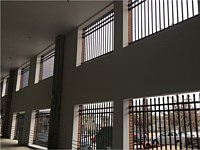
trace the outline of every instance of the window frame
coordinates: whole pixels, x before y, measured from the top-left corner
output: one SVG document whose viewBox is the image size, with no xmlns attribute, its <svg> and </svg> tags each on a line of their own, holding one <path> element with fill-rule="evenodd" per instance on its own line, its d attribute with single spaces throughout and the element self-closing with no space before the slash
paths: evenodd
<svg viewBox="0 0 200 150">
<path fill-rule="evenodd" d="M 20 91 L 20 90 L 29 86 L 30 71 L 30 61 L 26 63 L 22 66 L 20 67 L 19 67 L 17 76 L 16 91 Z M 23 86 L 23 81 L 24 83 L 23 79 L 23 75 L 26 73 L 28 72 L 28 81 L 27 85 Z"/>
<path fill-rule="evenodd" d="M 54 56 L 53 54 L 54 59 L 54 63 L 55 63 L 55 43 L 52 44 L 46 48 L 46 49 L 37 55 L 36 64 L 35 78 L 35 82 L 34 83 L 36 84 L 40 82 L 53 76 L 54 72 L 54 64 L 53 65 L 53 74 L 50 76 L 46 78 L 42 78 L 42 76 L 43 66 L 41 62 L 42 61 L 42 57 L 44 57 L 45 55 L 49 55 L 48 54 L 53 52 L 54 50 Z"/>
<path fill-rule="evenodd" d="M 88 20 L 78 27 L 77 36 L 77 46 L 76 67 L 81 66 L 81 65 L 86 63 L 87 62 L 96 58 L 98 58 L 104 55 L 104 54 L 89 60 L 85 62 L 81 61 L 83 60 L 83 47 L 85 47 L 85 44 L 84 46 L 82 37 L 83 33 L 83 29 L 84 29 L 91 25 L 95 23 L 100 19 L 111 11 L 113 10 L 114 13 L 114 4 L 112 3 L 105 8 L 90 18 Z M 114 34 L 113 37 L 113 48 L 112 52 L 114 49 Z M 114 22 L 113 24 L 113 31 L 114 29 Z"/>
</svg>

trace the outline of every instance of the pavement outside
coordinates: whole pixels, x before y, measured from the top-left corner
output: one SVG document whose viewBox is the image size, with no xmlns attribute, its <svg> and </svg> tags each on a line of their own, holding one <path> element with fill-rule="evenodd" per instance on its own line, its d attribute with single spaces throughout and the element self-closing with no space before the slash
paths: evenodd
<svg viewBox="0 0 200 150">
<path fill-rule="evenodd" d="M 1 148 L 0 149 L 3 150 L 33 150 L 31 148 L 24 146 L 18 146 L 17 142 L 9 139 L 3 138 L 1 138 L 0 142 Z"/>
</svg>

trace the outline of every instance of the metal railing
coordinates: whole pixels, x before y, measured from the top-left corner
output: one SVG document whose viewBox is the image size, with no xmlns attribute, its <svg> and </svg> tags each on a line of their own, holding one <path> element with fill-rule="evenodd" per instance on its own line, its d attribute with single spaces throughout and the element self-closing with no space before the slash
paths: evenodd
<svg viewBox="0 0 200 150">
<path fill-rule="evenodd" d="M 113 51 L 114 47 L 114 13 L 115 12 L 111 11 L 105 15 L 98 20 L 94 23 L 83 29 L 82 40 L 82 63 L 83 63 L 90 60 L 105 54 L 109 52 Z"/>
<path fill-rule="evenodd" d="M 146 98 L 130 100 L 129 103 L 129 112 L 130 138 L 130 142 L 133 142 L 131 149 L 137 148 L 144 148 L 148 149 L 156 147 L 156 148 L 160 147 L 162 149 L 180 149 L 185 148 L 200 149 L 200 95 L 199 91 L 194 93 L 163 96 Z"/>
<path fill-rule="evenodd" d="M 48 140 L 49 126 L 50 112 L 44 112 L 46 113 L 41 112 L 37 112 L 35 118 L 35 125 L 34 130 L 30 131 L 31 136 L 30 137 L 34 138 L 30 140 L 33 140 L 33 144 L 34 144 L 46 147 L 48 146 Z"/>
<path fill-rule="evenodd" d="M 131 38 L 128 42 L 133 42 L 148 36 L 152 34 L 157 32 L 174 25 L 178 23 L 188 19 L 198 14 L 199 14 L 198 9 L 198 0 L 132 0 L 128 6 L 129 12 L 129 23 L 131 24 L 129 30 L 130 30 Z"/>
<path fill-rule="evenodd" d="M 80 105 L 79 108 L 79 119 L 78 138 L 77 142 L 78 148 L 83 149 L 104 149 L 110 147 L 112 147 L 112 137 L 113 117 L 113 103 L 111 102 L 104 102 L 100 103 L 92 104 Z"/>
</svg>

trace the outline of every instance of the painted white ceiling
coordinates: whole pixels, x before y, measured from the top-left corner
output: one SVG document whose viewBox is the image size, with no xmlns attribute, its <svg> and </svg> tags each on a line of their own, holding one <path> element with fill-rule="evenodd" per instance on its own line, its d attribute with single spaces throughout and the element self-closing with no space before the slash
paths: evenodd
<svg viewBox="0 0 200 150">
<path fill-rule="evenodd" d="M 1 45 L 1 77 L 6 76 L 9 72 L 9 70 L 17 68 L 26 62 L 31 58 L 40 52 L 44 49 L 49 45 L 54 42 L 56 36 L 60 34 L 69 32 L 97 13 L 111 3 L 111 1 L 98 1 L 91 1 L 53 1 L 17 1 L 7 1 L 1 2 Z"/>
</svg>

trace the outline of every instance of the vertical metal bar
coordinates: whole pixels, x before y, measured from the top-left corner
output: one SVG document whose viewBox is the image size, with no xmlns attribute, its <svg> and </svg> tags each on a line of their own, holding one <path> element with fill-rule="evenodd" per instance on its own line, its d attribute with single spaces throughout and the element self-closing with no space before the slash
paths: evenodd
<svg viewBox="0 0 200 150">
<path fill-rule="evenodd" d="M 102 107 L 103 107 L 101 102 L 99 105 L 99 109 L 100 113 L 99 111 L 100 115 L 100 119 L 99 117 L 100 121 L 100 133 L 102 129 L 102 122 L 103 114 L 102 110 L 103 112 Z M 100 134 L 101 148 L 103 145 L 102 146 L 103 141 L 102 143 L 103 139 L 102 134 Z"/>
<path fill-rule="evenodd" d="M 154 107 L 155 111 L 154 109 L 155 117 L 155 128 L 156 136 L 156 140 L 157 140 L 158 139 L 157 130 L 157 116 L 156 112 L 157 110 L 156 106 L 157 102 L 156 104 L 156 98 L 154 98 Z M 157 141 L 156 142 L 156 148 L 158 145 Z"/>
<path fill-rule="evenodd" d="M 128 111 L 131 111 L 132 119 L 132 123 L 131 121 L 132 127 L 132 134 L 131 132 L 132 136 L 132 141 L 128 141 L 131 142 L 133 143 L 132 147 L 133 145 L 132 149 L 134 149 L 134 122 L 135 124 L 134 119 L 135 119 L 134 116 L 134 108 L 133 110 L 134 106 L 132 98 L 131 100 L 128 101 L 131 101 L 131 109 Z M 131 149 L 131 148 L 130 147 L 130 149 Z"/>
<path fill-rule="evenodd" d="M 171 136 L 171 129 L 170 122 L 171 124 L 170 119 L 171 119 L 170 116 L 171 118 L 170 113 L 170 106 L 169 97 L 167 95 L 167 99 L 168 113 L 168 125 L 170 134 L 169 132 L 170 139 L 169 137 L 170 143 L 170 149 L 172 149 Z"/>
<path fill-rule="evenodd" d="M 170 19 L 169 14 L 170 16 L 169 9 L 169 0 L 167 0 L 167 7 L 168 19 L 168 28 L 170 25 Z"/>
<path fill-rule="evenodd" d="M 114 50 L 114 21 L 112 21 L 112 31 L 113 29 L 112 34 L 112 50 Z"/>
<path fill-rule="evenodd" d="M 184 124 L 185 138 L 185 144 L 187 140 L 186 127 L 186 122 L 185 118 L 186 120 L 185 112 L 185 108 L 184 95 L 182 95 L 183 107 L 183 113 L 184 117 L 183 115 Z M 186 143 L 186 149 L 188 149 L 188 145 Z"/>
<path fill-rule="evenodd" d="M 103 102 L 102 110 L 103 112 L 103 123 L 102 127 L 104 128 L 104 131 L 102 135 L 103 135 L 103 143 L 102 141 L 103 145 L 103 149 L 105 149 L 106 145 L 105 144 L 105 130 L 106 132 L 105 122 L 106 118 L 105 113 L 105 102 Z"/>
<path fill-rule="evenodd" d="M 94 53 L 93 44 L 93 33 L 90 34 L 91 40 L 90 38 L 91 42 L 91 58 L 89 59 L 93 59 L 95 57 Z"/>
<path fill-rule="evenodd" d="M 141 11 L 141 16 L 140 14 L 141 18 L 140 16 L 141 20 L 141 39 L 143 37 L 142 34 L 143 36 L 142 28 L 143 30 L 142 22 L 143 18 L 142 11 L 142 3 L 137 7 L 140 7 Z"/>
<path fill-rule="evenodd" d="M 88 37 L 84 37 L 84 39 L 85 45 L 84 43 L 85 47 L 84 46 L 85 50 L 83 51 L 85 56 L 84 57 L 84 61 L 85 63 L 88 57 Z"/>
<path fill-rule="evenodd" d="M 184 13 L 183 6 L 183 0 L 181 0 L 181 5 L 182 17 L 182 22 L 184 19 L 184 14 L 183 11 Z"/>
<path fill-rule="evenodd" d="M 188 107 L 189 111 L 188 109 L 189 113 L 189 119 L 190 133 L 191 137 L 192 149 L 194 149 L 193 145 L 193 141 L 192 130 L 192 126 L 191 122 L 192 122 L 191 116 L 191 112 L 190 101 L 190 97 L 188 93 L 187 98 L 188 103 Z"/>
<path fill-rule="evenodd" d="M 163 1 L 163 17 L 164 29 L 165 27 L 165 4 L 164 0 Z"/>
<path fill-rule="evenodd" d="M 155 23 L 156 33 L 157 31 L 157 5 L 156 0 L 155 1 Z"/>
<path fill-rule="evenodd" d="M 139 28 L 140 30 L 139 25 L 139 16 L 140 18 L 139 11 L 139 6 L 137 6 L 137 8 L 138 12 L 137 10 L 138 14 L 137 12 L 138 20 L 138 41 L 140 39 L 139 35 L 140 31 Z"/>
<path fill-rule="evenodd" d="M 148 14 L 148 36 L 150 33 L 150 22 L 149 24 L 150 20 L 149 17 L 150 19 L 150 12 L 149 14 L 150 10 L 149 12 L 150 8 L 149 10 L 150 5 L 149 4 L 149 0 L 147 0 L 147 4 Z"/>
<path fill-rule="evenodd" d="M 159 132 L 160 136 L 160 140 L 161 150 L 162 148 L 162 143 L 161 130 L 161 102 L 160 97 L 158 97 L 159 111 L 159 126 L 160 134 Z"/>
<path fill-rule="evenodd" d="M 176 98 L 177 98 L 178 112 L 178 119 L 179 133 L 178 132 L 179 137 L 180 147 L 182 150 L 182 140 L 181 135 L 180 132 L 181 134 L 181 130 L 180 119 L 181 119 L 180 116 L 180 105 L 179 107 L 180 103 L 179 100 L 179 96 L 177 93 Z M 175 142 L 176 142 L 176 141 L 175 140 Z"/>
<path fill-rule="evenodd" d="M 134 30 L 135 42 L 137 38 L 136 31 L 137 33 L 136 28 L 136 24 L 137 26 L 136 19 L 136 8 L 133 8 L 132 11 L 134 10 L 134 14 L 133 12 L 134 16 L 134 20 L 133 19 L 132 24 L 134 22 L 135 30 Z"/>
<path fill-rule="evenodd" d="M 88 36 L 90 44 L 89 51 L 89 59 L 88 60 L 92 59 L 93 54 L 92 51 L 92 35 L 91 34 L 89 35 Z"/>
<path fill-rule="evenodd" d="M 165 107 L 165 103 L 164 99 L 165 97 L 163 95 L 162 99 L 163 103 L 163 107 L 164 121 L 164 126 L 165 140 L 165 149 L 167 149 L 167 145 L 166 136 L 167 132 L 166 131 L 166 120 Z"/>
<path fill-rule="evenodd" d="M 186 1 L 187 13 L 187 20 L 189 17 L 189 9 L 188 6 L 189 8 L 188 4 L 188 0 Z"/>
<path fill-rule="evenodd" d="M 114 109 L 113 102 L 111 102 L 111 108 L 112 106 L 111 111 L 112 111 L 111 114 L 111 127 L 113 127 L 113 117 Z M 113 147 L 113 143 L 112 142 L 113 142 L 111 138 L 111 147 L 112 145 Z M 111 131 L 111 133 L 112 133 L 112 132 Z"/>
<path fill-rule="evenodd" d="M 159 0 L 159 21 L 160 31 L 162 29 L 161 26 L 161 5 L 160 1 L 162 0 Z"/>
<path fill-rule="evenodd" d="M 149 116 L 148 118 L 149 114 L 148 116 L 149 112 L 149 109 L 148 108 L 149 104 L 148 99 L 144 99 L 146 100 L 146 109 L 147 107 L 146 111 L 147 110 L 146 114 L 147 124 L 147 134 L 148 140 L 148 144 L 150 143 L 149 134 Z M 148 149 L 150 148 L 148 145 Z"/>
<path fill-rule="evenodd" d="M 177 141 L 176 140 L 176 127 L 175 120 L 176 122 L 175 116 L 174 112 L 175 114 L 175 110 L 174 105 L 175 105 L 174 101 L 174 97 L 173 95 L 171 99 L 172 99 L 173 115 L 173 119 L 174 133 L 174 141 Z M 177 149 L 177 143 L 175 142 L 175 149 Z"/>
<path fill-rule="evenodd" d="M 150 109 L 151 123 L 151 140 L 153 144 L 153 121 L 152 114 L 153 110 L 152 109 L 153 105 L 152 107 L 152 99 L 150 97 Z M 155 146 L 152 146 L 152 150 L 153 148 Z"/>
<path fill-rule="evenodd" d="M 192 0 L 192 16 L 194 16 L 194 0 Z"/>
<path fill-rule="evenodd" d="M 136 124 L 135 122 L 136 126 L 136 132 L 134 134 L 135 138 L 134 143 L 134 146 L 136 141 L 136 147 L 138 150 L 138 137 L 137 139 L 138 133 L 138 109 L 137 111 L 138 107 L 137 104 L 137 100 L 135 100 L 135 106 L 134 106 L 136 110 L 135 109 L 136 119 Z"/>
<path fill-rule="evenodd" d="M 177 24 L 179 21 L 179 16 L 178 7 L 179 9 L 178 4 L 178 0 L 176 0 L 177 10 Z"/>
<path fill-rule="evenodd" d="M 146 0 L 144 3 L 144 37 L 146 37 Z"/>
<path fill-rule="evenodd" d="M 109 51 L 112 51 L 111 45 L 112 41 L 111 34 L 112 34 L 111 27 L 112 22 L 110 22 L 109 25 L 109 43 L 108 41 L 109 45 Z M 112 19 L 112 18 L 111 17 L 111 19 Z"/>
<path fill-rule="evenodd" d="M 139 133 L 140 141 L 139 139 L 140 149 L 141 147 L 141 133 L 142 135 L 141 131 L 142 125 L 141 120 L 142 122 L 141 115 L 142 111 L 141 110 L 141 100 L 139 98 Z"/>
<path fill-rule="evenodd" d="M 153 4 L 152 0 L 151 1 L 151 13 L 152 25 L 152 35 L 153 33 Z"/>
<path fill-rule="evenodd" d="M 198 127 L 198 121 L 197 116 L 198 118 L 197 111 L 198 110 L 196 106 L 196 101 L 195 94 L 193 94 L 194 105 L 195 113 L 195 122 L 196 130 L 197 142 L 197 146 L 199 149 L 200 145 L 200 140 L 199 142 L 200 138 L 199 140 Z M 199 95 L 199 99 L 200 100 L 200 97 Z M 199 100 L 199 103 L 200 103 L 200 101 Z M 199 107 L 200 107 L 200 106 L 199 105 Z"/>
<path fill-rule="evenodd" d="M 174 10 L 173 1 L 175 0 L 170 1 L 172 2 L 172 25 L 174 25 Z"/>
</svg>

